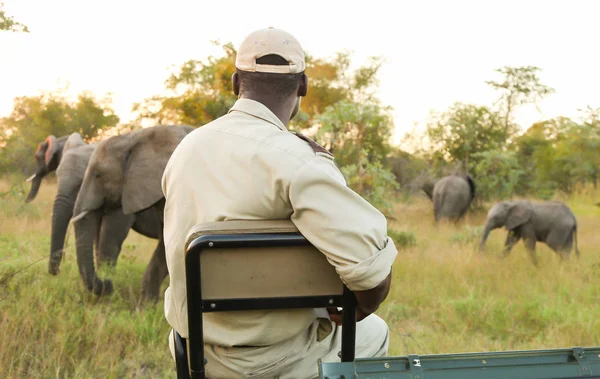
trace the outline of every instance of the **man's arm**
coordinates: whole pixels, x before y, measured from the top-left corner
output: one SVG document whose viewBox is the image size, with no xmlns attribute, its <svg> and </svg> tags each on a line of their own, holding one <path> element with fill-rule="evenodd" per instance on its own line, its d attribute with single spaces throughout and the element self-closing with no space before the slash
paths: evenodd
<svg viewBox="0 0 600 379">
<path fill-rule="evenodd" d="M 384 216 L 375 208 L 346 185 L 342 175 L 332 161 L 326 158 L 318 157 L 304 164 L 297 172 L 290 185 L 289 196 L 294 211 L 291 218 L 302 234 L 316 247 L 325 254 L 330 263 L 335 267 L 342 280 L 355 295 L 357 300 L 357 319 L 360 320 L 378 309 L 389 293 L 391 281 L 391 268 L 397 253 L 394 243 L 387 235 L 387 224 Z M 336 322 L 334 312 L 331 319 Z"/>
<path fill-rule="evenodd" d="M 391 270 L 390 274 L 376 287 L 372 289 L 363 291 L 352 291 L 355 295 L 357 302 L 357 309 L 366 316 L 374 312 L 378 309 L 380 305 L 388 296 L 391 284 Z"/>
</svg>

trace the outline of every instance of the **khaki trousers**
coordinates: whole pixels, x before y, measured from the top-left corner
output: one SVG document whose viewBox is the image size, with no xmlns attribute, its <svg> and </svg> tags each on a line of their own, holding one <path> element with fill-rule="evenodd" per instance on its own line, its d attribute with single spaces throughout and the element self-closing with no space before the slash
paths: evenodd
<svg viewBox="0 0 600 379">
<path fill-rule="evenodd" d="M 340 362 L 338 354 L 341 350 L 341 327 L 327 320 L 331 324 L 332 330 L 324 339 L 319 338 L 323 333 L 323 319 L 315 321 L 307 331 L 289 340 L 268 347 L 243 347 L 227 348 L 210 345 L 205 345 L 205 356 L 208 362 L 206 366 L 207 377 L 212 379 L 265 378 L 293 379 L 318 378 L 318 358 L 325 362 Z M 389 343 L 389 330 L 387 324 L 379 317 L 373 314 L 357 323 L 356 334 L 356 358 L 382 357 L 387 355 Z M 173 337 L 169 334 L 169 344 L 171 353 L 174 357 Z"/>
</svg>

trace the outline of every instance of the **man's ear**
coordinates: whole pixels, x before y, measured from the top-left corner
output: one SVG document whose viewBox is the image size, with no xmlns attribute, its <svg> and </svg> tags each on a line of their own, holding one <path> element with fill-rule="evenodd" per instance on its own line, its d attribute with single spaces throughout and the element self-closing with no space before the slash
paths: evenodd
<svg viewBox="0 0 600 379">
<path fill-rule="evenodd" d="M 308 77 L 304 72 L 301 78 L 298 90 L 298 95 L 299 97 L 303 97 L 306 96 L 308 88 Z"/>
<path fill-rule="evenodd" d="M 232 76 L 232 81 L 233 91 L 236 96 L 239 96 L 240 88 L 240 81 L 239 76 L 237 72 L 234 72 Z"/>
</svg>

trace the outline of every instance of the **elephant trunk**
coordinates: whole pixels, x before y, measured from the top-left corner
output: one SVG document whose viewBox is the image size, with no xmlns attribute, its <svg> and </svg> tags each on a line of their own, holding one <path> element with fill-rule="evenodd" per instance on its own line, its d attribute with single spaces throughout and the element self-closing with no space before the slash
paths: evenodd
<svg viewBox="0 0 600 379">
<path fill-rule="evenodd" d="M 35 199 L 39 190 L 41 183 L 42 179 L 46 175 L 37 173 L 32 176 L 33 177 L 28 178 L 28 181 L 31 181 L 31 188 L 29 193 L 25 201 L 28 203 Z"/>
<path fill-rule="evenodd" d="M 484 251 L 486 242 L 488 237 L 490 233 L 493 228 L 490 224 L 491 223 L 486 223 L 481 241 L 479 247 L 479 252 L 483 252 Z"/>
<path fill-rule="evenodd" d="M 94 238 L 97 234 L 99 221 L 97 215 L 92 213 L 75 222 L 76 248 L 77 252 L 77 261 L 80 274 L 87 288 L 96 295 L 109 294 L 113 292 L 113 286 L 110 280 L 103 281 L 98 278 L 95 270 L 93 249 L 94 243 Z"/>
<path fill-rule="evenodd" d="M 74 198 L 71 196 L 63 194 L 57 194 L 54 202 L 52 218 L 51 246 L 50 250 L 49 271 L 50 274 L 55 275 L 59 273 L 60 265 L 62 260 L 63 254 L 64 243 L 70 219 L 73 212 L 74 202 Z"/>
</svg>

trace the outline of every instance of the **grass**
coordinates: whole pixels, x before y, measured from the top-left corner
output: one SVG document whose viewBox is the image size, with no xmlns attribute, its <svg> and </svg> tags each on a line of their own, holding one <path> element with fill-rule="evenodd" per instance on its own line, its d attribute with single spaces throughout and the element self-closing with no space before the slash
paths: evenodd
<svg viewBox="0 0 600 379">
<path fill-rule="evenodd" d="M 561 264 L 556 254 L 543 244 L 537 243 L 537 253 L 541 267 L 533 268 L 521 241 L 506 260 L 500 257 L 506 231 L 498 229 L 491 233 L 484 256 L 477 253 L 477 246 L 486 215 L 485 211 L 468 215 L 459 226 L 444 225 L 434 226 L 430 200 L 426 199 L 415 199 L 409 204 L 397 204 L 395 210 L 396 222 L 391 223 L 391 228 L 413 232 L 417 237 L 417 245 L 400 250 L 393 271 L 393 285 L 390 295 L 378 313 L 387 321 L 392 331 L 391 355 L 532 349 L 554 348 L 597 345 L 600 341 L 600 236 L 595 229 L 600 215 L 600 208 L 593 206 L 600 194 L 596 192 L 572 198 L 562 198 L 573 210 L 578 220 L 578 235 L 581 258 Z"/>
<path fill-rule="evenodd" d="M 389 324 L 391 331 L 390 355 L 553 348 L 597 345 L 600 339 L 600 235 L 594 230 L 600 216 L 600 208 L 593 205 L 600 199 L 600 192 L 591 191 L 574 198 L 564 198 L 578 217 L 581 258 L 560 264 L 555 254 L 544 245 L 538 244 L 539 268 L 532 267 L 520 242 L 508 259 L 499 258 L 506 231 L 492 231 L 485 256 L 478 255 L 475 250 L 486 212 L 470 213 L 459 226 L 442 224 L 434 227 L 430 200 L 418 197 L 396 204 L 394 211 L 395 221 L 389 222 L 390 234 L 401 248 L 393 270 L 393 283 L 390 295 L 378 312 Z M 77 269 L 71 230 L 64 260 L 58 277 L 47 274 L 51 209 L 56 186 L 45 181 L 35 202 L 23 204 L 27 186 L 3 180 L 0 184 L 0 309 L 0 378 L 34 377 L 47 378 L 97 378 L 176 377 L 167 344 L 168 326 L 163 314 L 162 296 L 158 304 L 141 304 L 139 291 L 142 274 L 157 242 L 131 231 L 125 243 L 116 269 L 112 272 L 104 270 L 102 277 L 112 277 L 116 292 L 110 297 L 96 298 L 85 289 Z"/>
<path fill-rule="evenodd" d="M 39 378 L 61 378 L 65 377 L 92 378 L 174 377 L 174 368 L 167 344 L 169 327 L 164 318 L 162 301 L 155 304 L 141 304 L 139 289 L 143 272 L 157 242 L 131 231 L 124 245 L 115 272 L 104 270 L 103 276 L 113 278 L 116 291 L 113 296 L 101 298 L 95 297 L 86 290 L 77 270 L 72 230 L 69 235 L 65 260 L 57 277 L 47 274 L 51 210 L 56 186 L 44 182 L 37 198 L 31 204 L 23 204 L 25 186 L 0 182 L 0 205 L 5 212 L 0 216 L 0 347 L 0 378 L 34 377 Z"/>
</svg>

